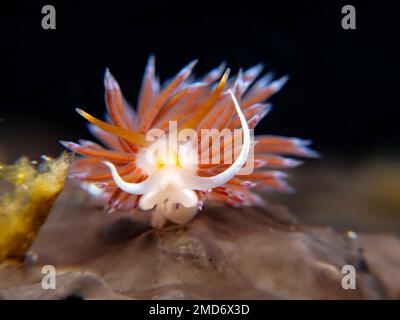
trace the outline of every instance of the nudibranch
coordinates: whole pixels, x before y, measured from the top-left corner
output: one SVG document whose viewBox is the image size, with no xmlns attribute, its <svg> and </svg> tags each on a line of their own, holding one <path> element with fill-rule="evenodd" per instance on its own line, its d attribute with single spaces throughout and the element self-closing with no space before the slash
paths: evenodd
<svg viewBox="0 0 400 320">
<path fill-rule="evenodd" d="M 80 139 L 79 143 L 60 141 L 64 146 L 82 156 L 73 163 L 70 175 L 81 183 L 82 187 L 95 196 L 105 200 L 105 211 L 112 212 L 118 209 L 133 210 L 140 209 L 150 213 L 152 227 L 160 228 L 169 220 L 178 224 L 184 224 L 191 220 L 207 201 L 217 201 L 236 207 L 259 205 L 265 201 L 255 190 L 265 189 L 288 192 L 292 190 L 285 181 L 286 174 L 278 169 L 297 167 L 303 162 L 288 157 L 314 157 L 318 154 L 309 148 L 310 141 L 294 138 L 269 135 L 253 136 L 252 131 L 271 109 L 271 105 L 264 102 L 282 87 L 287 80 L 286 76 L 276 80 L 269 73 L 259 79 L 263 68 L 261 64 L 240 72 L 233 78 L 223 64 L 197 80 L 191 75 L 196 61 L 191 62 L 174 77 L 161 86 L 155 72 L 155 59 L 151 55 L 146 67 L 136 110 L 130 107 L 124 98 L 117 82 L 107 69 L 104 78 L 107 114 L 104 122 L 77 108 L 78 113 L 90 122 L 89 130 L 102 144 Z M 241 173 L 246 166 L 252 169 Z M 221 136 L 222 131 L 231 134 Z"/>
</svg>

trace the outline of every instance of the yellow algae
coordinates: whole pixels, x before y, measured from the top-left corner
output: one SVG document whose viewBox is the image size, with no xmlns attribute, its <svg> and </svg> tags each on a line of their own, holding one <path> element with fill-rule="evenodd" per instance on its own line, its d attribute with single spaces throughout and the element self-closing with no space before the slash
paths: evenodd
<svg viewBox="0 0 400 320">
<path fill-rule="evenodd" d="M 63 188 L 69 167 L 73 156 L 67 153 L 63 153 L 58 159 L 52 159 L 45 157 L 42 162 L 36 167 L 24 156 L 11 165 L 0 164 L 0 179 L 7 181 L 12 184 L 14 188 L 11 192 L 0 194 L 0 263 L 8 262 L 9 263 L 22 261 L 27 251 L 35 239 L 41 227 L 46 220 L 55 200 Z"/>
</svg>

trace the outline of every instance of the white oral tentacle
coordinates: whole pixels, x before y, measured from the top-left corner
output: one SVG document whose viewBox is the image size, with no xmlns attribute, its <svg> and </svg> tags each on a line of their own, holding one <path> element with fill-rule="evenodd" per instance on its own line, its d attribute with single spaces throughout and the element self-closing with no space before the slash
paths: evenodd
<svg viewBox="0 0 400 320">
<path fill-rule="evenodd" d="M 234 177 L 246 162 L 250 149 L 251 140 L 250 139 L 250 130 L 247 123 L 246 119 L 232 90 L 229 90 L 233 102 L 236 110 L 238 114 L 243 132 L 243 144 L 242 149 L 239 155 L 235 161 L 232 165 L 228 167 L 225 171 L 211 177 L 202 177 L 193 175 L 186 171 L 182 173 L 185 183 L 185 187 L 190 189 L 197 190 L 206 190 L 214 188 L 226 183 Z"/>
<path fill-rule="evenodd" d="M 113 179 L 119 188 L 128 193 L 133 194 L 142 194 L 146 193 L 151 190 L 151 187 L 155 185 L 152 182 L 154 175 L 149 177 L 149 178 L 142 182 L 138 183 L 130 183 L 123 180 L 119 174 L 115 166 L 110 162 L 106 161 L 102 162 L 111 170 L 111 172 Z"/>
</svg>

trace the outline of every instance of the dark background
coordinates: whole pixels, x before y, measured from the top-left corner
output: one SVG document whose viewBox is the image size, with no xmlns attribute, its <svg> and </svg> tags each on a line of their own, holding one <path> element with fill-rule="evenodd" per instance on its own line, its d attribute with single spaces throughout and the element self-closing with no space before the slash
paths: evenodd
<svg viewBox="0 0 400 320">
<path fill-rule="evenodd" d="M 283 90 L 271 99 L 275 110 L 258 126 L 258 133 L 270 133 L 307 138 L 315 141 L 315 148 L 325 154 L 336 154 L 356 157 L 372 153 L 395 152 L 400 138 L 399 119 L 399 35 L 400 1 L 267 1 L 258 2 L 248 1 L 222 3 L 197 1 L 175 4 L 170 2 L 136 1 L 79 2 L 75 1 L 17 1 L 13 5 L 1 3 L 1 62 L 0 145 L 10 150 L 11 158 L 16 158 L 23 151 L 11 151 L 17 146 L 26 143 L 25 154 L 37 156 L 44 152 L 57 153 L 62 149 L 56 141 L 89 137 L 84 120 L 75 113 L 74 108 L 80 107 L 97 116 L 103 115 L 105 109 L 102 76 L 107 65 L 117 79 L 128 101 L 135 104 L 145 64 L 149 54 L 154 53 L 157 59 L 157 71 L 163 81 L 171 77 L 193 58 L 200 59 L 194 72 L 201 75 L 225 60 L 234 71 L 262 62 L 278 76 L 288 74 L 291 78 Z M 343 30 L 341 26 L 341 7 L 350 3 L 356 7 L 357 30 Z M 42 30 L 41 25 L 41 7 L 50 3 L 56 7 L 56 30 Z"/>
</svg>

